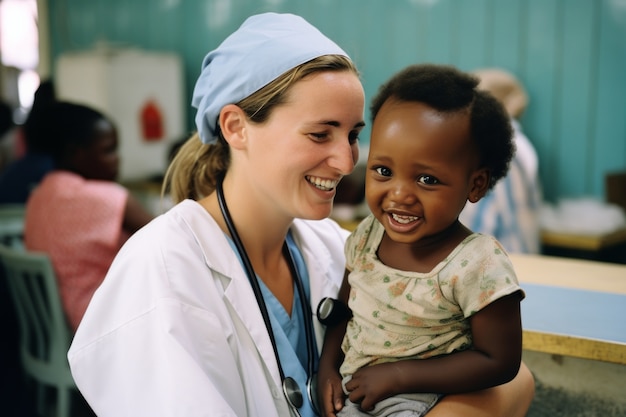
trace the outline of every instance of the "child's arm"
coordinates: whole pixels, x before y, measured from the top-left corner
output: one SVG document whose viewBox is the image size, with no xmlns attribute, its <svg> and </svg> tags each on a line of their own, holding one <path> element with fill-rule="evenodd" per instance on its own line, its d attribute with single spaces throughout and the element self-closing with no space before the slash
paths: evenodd
<svg viewBox="0 0 626 417">
<path fill-rule="evenodd" d="M 349 400 L 360 404 L 362 409 L 371 410 L 378 401 L 397 394 L 414 392 L 457 393 L 474 391 L 502 384 L 513 379 L 519 370 L 522 350 L 522 333 L 520 309 L 520 291 L 499 299 L 470 317 L 474 349 L 426 359 L 408 360 L 369 366 L 357 371 L 345 387 L 350 391 Z"/>
<path fill-rule="evenodd" d="M 348 318 L 332 326 L 327 327 L 318 370 L 318 395 L 320 402 L 322 416 L 332 416 L 343 407 L 345 396 L 343 392 L 339 370 L 341 364 L 344 356 L 341 347 L 347 324 Z M 350 286 L 348 282 L 348 271 L 346 271 L 344 277 L 341 288 L 338 295 L 338 300 L 347 304 L 350 291 Z"/>
</svg>

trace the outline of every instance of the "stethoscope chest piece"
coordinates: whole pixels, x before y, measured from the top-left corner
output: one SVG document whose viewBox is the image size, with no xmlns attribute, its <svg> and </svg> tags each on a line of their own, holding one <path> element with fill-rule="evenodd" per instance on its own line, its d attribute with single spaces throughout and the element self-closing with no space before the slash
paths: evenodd
<svg viewBox="0 0 626 417">
<path fill-rule="evenodd" d="M 302 407 L 304 401 L 301 389 L 295 380 L 291 377 L 285 377 L 282 382 L 282 386 L 283 392 L 289 403 L 293 406 L 297 408 Z"/>
<path fill-rule="evenodd" d="M 321 324 L 328 326 L 332 326 L 342 321 L 352 317 L 352 312 L 344 303 L 338 300 L 327 297 L 320 301 L 317 310 L 317 317 Z"/>
</svg>

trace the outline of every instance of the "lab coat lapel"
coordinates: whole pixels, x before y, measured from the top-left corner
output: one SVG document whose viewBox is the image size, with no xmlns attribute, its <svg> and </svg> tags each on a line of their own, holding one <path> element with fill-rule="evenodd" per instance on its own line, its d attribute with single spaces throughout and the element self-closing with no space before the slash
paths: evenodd
<svg viewBox="0 0 626 417">
<path fill-rule="evenodd" d="M 272 344 L 270 339 L 257 302 L 247 276 L 238 258 L 224 234 L 212 217 L 197 203 L 197 208 L 205 212 L 203 216 L 191 216 L 186 220 L 190 223 L 190 231 L 199 231 L 195 236 L 203 252 L 207 266 L 213 271 L 213 276 L 221 279 L 224 290 L 224 295 L 233 308 L 231 314 L 236 314 L 245 328 L 256 347 L 269 373 L 277 386 L 281 386 L 280 375 Z"/>
<path fill-rule="evenodd" d="M 263 318 L 252 288 L 245 273 L 240 266 L 240 271 L 231 276 L 231 282 L 225 290 L 225 296 L 232 306 L 257 348 L 257 350 L 277 386 L 281 386 L 281 379 L 273 347 Z M 233 262 L 239 264 L 239 260 L 233 256 Z"/>
<path fill-rule="evenodd" d="M 330 276 L 329 266 L 332 258 L 327 246 L 312 229 L 310 223 L 302 220 L 295 220 L 292 229 L 294 240 L 300 248 L 309 273 L 310 289 L 310 300 L 311 310 L 313 314 L 313 324 L 318 352 L 321 352 L 325 330 L 325 328 L 317 319 L 316 313 L 319 302 L 325 297 L 336 297 L 339 290 L 339 286 L 336 281 L 333 281 Z"/>
</svg>

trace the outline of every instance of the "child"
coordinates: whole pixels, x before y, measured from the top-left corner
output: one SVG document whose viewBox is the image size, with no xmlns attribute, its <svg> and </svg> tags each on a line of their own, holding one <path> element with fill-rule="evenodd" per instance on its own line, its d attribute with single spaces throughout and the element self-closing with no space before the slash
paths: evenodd
<svg viewBox="0 0 626 417">
<path fill-rule="evenodd" d="M 343 407 L 336 402 L 342 388 L 339 375 L 323 380 L 331 382 L 337 416 L 420 416 L 425 414 L 443 394 L 480 390 L 507 382 L 517 374 L 521 359 L 521 335 L 520 302 L 524 296 L 506 252 L 493 237 L 474 233 L 459 222 L 458 217 L 467 201 L 476 202 L 505 174 L 514 149 L 509 118 L 500 104 L 489 94 L 477 90 L 478 79 L 450 67 L 434 65 L 413 65 L 399 72 L 381 87 L 371 106 L 373 124 L 366 176 L 366 199 L 372 214 L 363 220 L 347 241 L 346 250 L 348 276 L 340 294 L 341 300 L 348 303 L 353 315 L 346 326 L 338 325 L 327 332 L 320 367 L 341 363 L 340 371 L 347 400 Z M 345 355 L 342 363 L 337 353 L 339 342 Z"/>
<path fill-rule="evenodd" d="M 25 245 L 28 250 L 47 252 L 50 257 L 56 273 L 64 309 L 72 330 L 76 329 L 96 288 L 100 285 L 114 257 L 129 236 L 150 221 L 153 217 L 126 188 L 115 182 L 118 174 L 119 163 L 117 130 L 111 121 L 98 111 L 82 105 L 65 102 L 58 102 L 41 109 L 38 114 L 38 135 L 46 135 L 51 146 L 55 169 L 47 174 L 31 194 L 27 202 L 25 220 Z M 44 138 L 36 138 L 41 143 Z"/>
</svg>

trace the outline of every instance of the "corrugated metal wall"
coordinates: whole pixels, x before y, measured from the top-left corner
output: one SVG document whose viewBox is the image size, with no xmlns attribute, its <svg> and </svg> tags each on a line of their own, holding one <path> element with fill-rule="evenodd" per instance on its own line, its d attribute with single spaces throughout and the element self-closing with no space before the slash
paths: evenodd
<svg viewBox="0 0 626 417">
<path fill-rule="evenodd" d="M 379 84 L 405 65 L 417 62 L 434 62 L 454 65 L 465 70 L 488 66 L 500 66 L 517 74 L 529 91 L 531 102 L 521 122 L 539 152 L 541 176 L 547 199 L 588 195 L 604 197 L 604 176 L 608 172 L 626 169 L 626 0 L 174 0 L 49 0 L 52 58 L 65 51 L 89 48 L 99 41 L 128 44 L 148 49 L 175 51 L 182 55 L 186 66 L 188 97 L 203 56 L 241 23 L 248 15 L 264 11 L 292 12 L 302 15 L 345 48 L 359 65 L 368 98 L 375 92 Z M 369 130 L 362 137 L 367 142 Z"/>
</svg>

